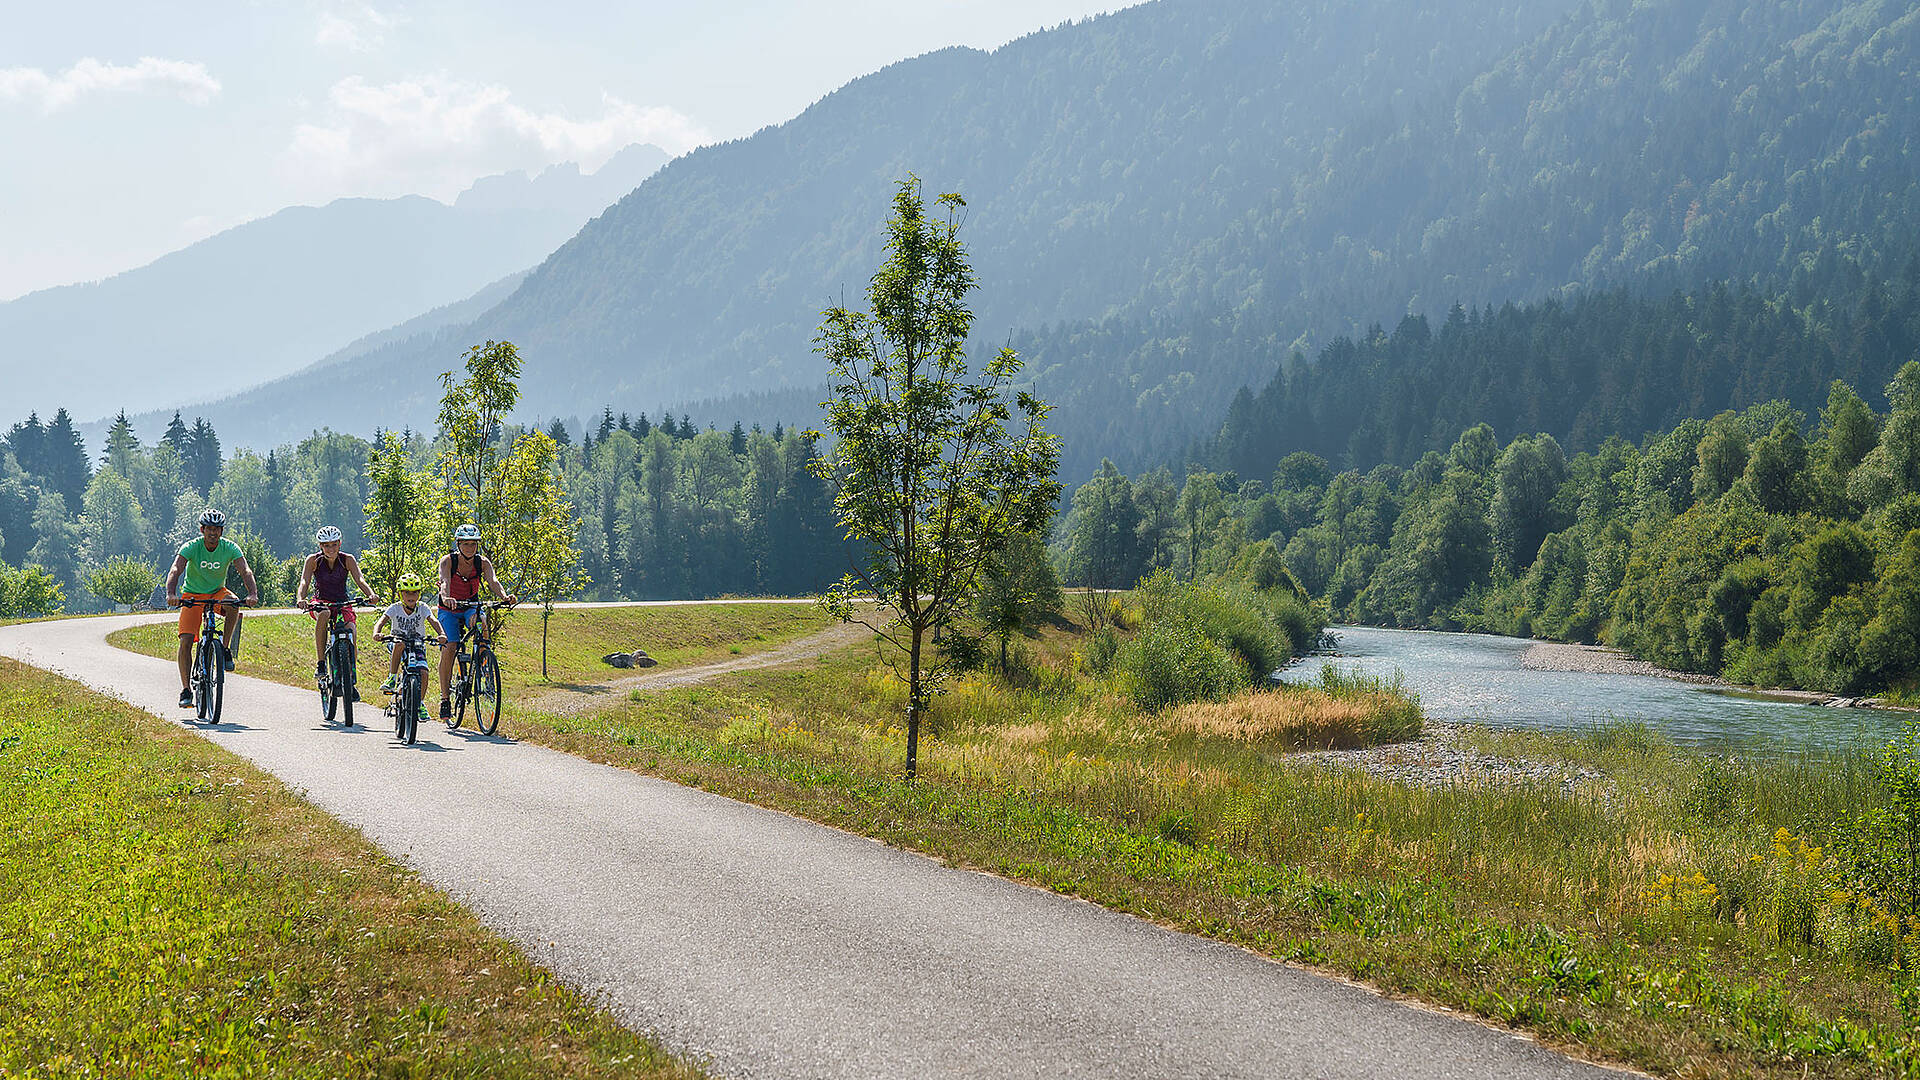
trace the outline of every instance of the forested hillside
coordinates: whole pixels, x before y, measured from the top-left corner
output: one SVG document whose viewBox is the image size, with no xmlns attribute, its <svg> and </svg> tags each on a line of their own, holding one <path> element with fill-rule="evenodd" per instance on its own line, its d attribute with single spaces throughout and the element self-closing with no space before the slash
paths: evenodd
<svg viewBox="0 0 1920 1080">
<path fill-rule="evenodd" d="M 196 403 L 285 375 L 363 336 L 450 303 L 538 262 L 600 210 L 648 177 L 667 157 L 655 147 L 635 145 L 589 176 L 559 167 L 533 180 L 519 174 L 488 178 L 451 206 L 419 196 L 382 200 L 345 198 L 321 207 L 294 207 L 230 229 L 144 266 L 101 281 L 43 290 L 0 305 L 0 334 L 10 351 L 7 400 L 13 411 L 66 409 L 79 420 Z"/>
<path fill-rule="evenodd" d="M 1390 332 L 1376 326 L 1360 337 L 1337 337 L 1310 362 L 1295 354 L 1257 394 L 1243 390 L 1228 409 L 1218 437 L 1195 456 L 1207 467 L 1264 477 L 1289 453 L 1308 450 L 1344 468 L 1413 463 L 1428 451 L 1445 451 L 1464 428 L 1483 422 L 1502 432 L 1548 432 L 1570 450 L 1592 450 L 1613 435 L 1633 438 L 1774 398 L 1810 413 L 1820 408 L 1835 377 L 1876 395 L 1905 361 L 1920 356 L 1920 259 L 1864 267 L 1853 261 L 1829 256 L 1796 271 L 1781 295 L 1720 283 L 1652 298 L 1622 288 L 1556 301 L 1451 312 L 1436 325 L 1422 316 L 1407 316 Z"/>
<path fill-rule="evenodd" d="M 1724 279 L 1771 295 L 1829 252 L 1898 265 L 1914 222 L 1915 18 L 1911 5 L 1835 0 L 1709 0 L 1491 5 L 1452 0 L 1387 0 L 1281 8 L 1248 0 L 1165 0 L 1027 37 L 990 54 L 948 49 L 852 82 L 785 125 L 681 158 L 559 250 L 512 297 L 458 336 L 515 340 L 530 361 L 527 406 L 539 415 L 568 415 L 603 399 L 634 408 L 818 380 L 809 342 L 822 307 L 864 284 L 889 183 L 907 172 L 968 196 L 982 338 L 1023 346 L 1040 393 L 1056 401 L 1070 479 L 1106 453 L 1150 463 L 1210 428 L 1239 385 L 1264 383 L 1287 355 L 1371 324 L 1600 286 L 1662 291 Z M 429 348 L 368 359 L 358 373 L 391 398 L 449 365 Z"/>
</svg>

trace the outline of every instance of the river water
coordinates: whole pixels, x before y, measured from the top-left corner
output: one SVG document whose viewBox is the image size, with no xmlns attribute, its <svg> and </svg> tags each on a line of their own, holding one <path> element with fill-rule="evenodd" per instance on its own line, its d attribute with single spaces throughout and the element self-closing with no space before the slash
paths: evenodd
<svg viewBox="0 0 1920 1080">
<path fill-rule="evenodd" d="M 1680 743 L 1729 750 L 1780 750 L 1878 745 L 1898 731 L 1911 714 L 1869 709 L 1837 708 L 1761 699 L 1663 677 L 1531 670 L 1521 667 L 1520 656 L 1534 642 L 1499 636 L 1340 626 L 1332 628 L 1337 644 L 1330 652 L 1306 657 L 1278 673 L 1285 682 L 1315 681 L 1325 664 L 1385 676 L 1398 670 L 1430 718 L 1555 731 L 1581 731 L 1612 722 L 1640 721 Z"/>
</svg>

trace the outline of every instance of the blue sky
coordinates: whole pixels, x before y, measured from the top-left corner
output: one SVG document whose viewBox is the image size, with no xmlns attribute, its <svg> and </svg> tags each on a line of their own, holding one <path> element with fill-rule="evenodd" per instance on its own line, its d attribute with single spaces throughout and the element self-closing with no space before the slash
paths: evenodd
<svg viewBox="0 0 1920 1080">
<path fill-rule="evenodd" d="M 49 286 L 105 277 L 282 206 L 415 193 L 449 199 L 478 176 L 572 160 L 591 170 L 628 142 L 653 142 L 674 153 L 784 121 L 846 81 L 897 60 L 956 43 L 989 49 L 1030 31 L 1119 7 L 1127 0 L 849 0 L 596 3 L 552 0 L 539 4 L 429 0 L 221 0 L 183 5 L 79 2 L 9 6 L 0 46 L 0 288 L 0 301 Z"/>
</svg>

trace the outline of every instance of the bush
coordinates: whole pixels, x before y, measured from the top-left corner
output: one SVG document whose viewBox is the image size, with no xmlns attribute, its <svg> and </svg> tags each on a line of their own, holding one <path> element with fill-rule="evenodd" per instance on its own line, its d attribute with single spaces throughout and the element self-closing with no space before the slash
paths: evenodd
<svg viewBox="0 0 1920 1080">
<path fill-rule="evenodd" d="M 1141 708 L 1152 709 L 1222 696 L 1248 683 L 1248 673 L 1228 649 L 1212 640 L 1193 621 L 1177 618 L 1164 618 L 1149 625 L 1138 638 L 1119 649 L 1115 662 L 1125 678 L 1130 696 Z"/>
</svg>

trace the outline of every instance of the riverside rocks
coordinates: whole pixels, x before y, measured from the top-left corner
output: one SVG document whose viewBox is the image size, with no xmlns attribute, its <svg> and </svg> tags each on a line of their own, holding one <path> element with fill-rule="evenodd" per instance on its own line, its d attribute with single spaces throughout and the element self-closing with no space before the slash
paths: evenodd
<svg viewBox="0 0 1920 1080">
<path fill-rule="evenodd" d="M 1465 726 L 1428 720 L 1423 737 L 1414 742 L 1376 746 L 1358 750 L 1312 751 L 1292 755 L 1292 761 L 1329 769 L 1355 769 L 1391 783 L 1428 790 L 1454 786 L 1493 787 L 1528 787 L 1554 789 L 1569 797 L 1581 792 L 1596 793 L 1605 801 L 1613 798 L 1614 781 L 1594 769 L 1491 755 L 1464 745 Z"/>
</svg>

